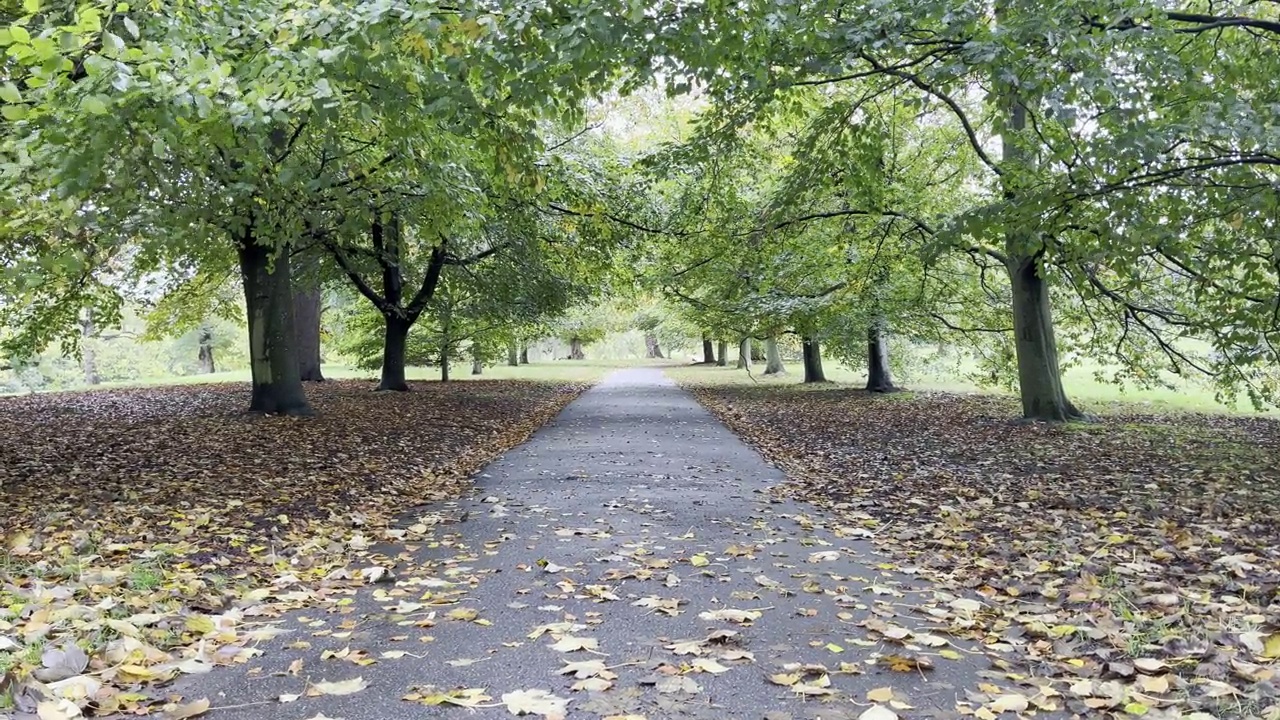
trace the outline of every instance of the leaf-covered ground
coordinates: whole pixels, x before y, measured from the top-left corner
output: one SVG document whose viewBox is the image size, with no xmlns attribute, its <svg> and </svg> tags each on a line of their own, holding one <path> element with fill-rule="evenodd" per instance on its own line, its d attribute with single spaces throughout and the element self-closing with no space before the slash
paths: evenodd
<svg viewBox="0 0 1280 720">
<path fill-rule="evenodd" d="M 427 534 L 426 527 L 394 528 L 392 518 L 419 504 L 460 495 L 470 474 L 505 449 L 521 442 L 583 390 L 580 385 L 477 381 L 450 385 L 424 384 L 409 394 L 374 394 L 364 382 L 332 382 L 308 388 L 317 416 L 305 419 L 265 418 L 244 414 L 248 388 L 239 384 L 38 395 L 0 399 L 0 539 L 0 717 L 10 711 L 36 713 L 42 720 L 163 708 L 164 696 L 154 688 L 178 675 L 207 672 L 212 664 L 239 664 L 255 653 L 243 641 L 255 632 L 245 617 L 274 617 L 287 609 L 322 602 L 345 587 L 377 579 L 378 543 Z M 199 708 L 169 707 L 169 717 L 192 717 Z"/>
<path fill-rule="evenodd" d="M 1257 418 L 1179 415 L 1112 415 L 1090 426 L 1011 423 L 1017 409 L 1007 399 L 939 394 L 874 396 L 855 390 L 700 386 L 690 388 L 708 408 L 788 473 L 790 493 L 835 510 L 874 533 L 875 543 L 904 570 L 984 600 L 985 610 L 967 623 L 953 623 L 951 633 L 980 642 L 994 667 L 1052 679 L 1067 708 L 1081 716 L 1280 718 L 1275 676 L 1280 649 L 1280 521 L 1280 422 Z"/>
</svg>

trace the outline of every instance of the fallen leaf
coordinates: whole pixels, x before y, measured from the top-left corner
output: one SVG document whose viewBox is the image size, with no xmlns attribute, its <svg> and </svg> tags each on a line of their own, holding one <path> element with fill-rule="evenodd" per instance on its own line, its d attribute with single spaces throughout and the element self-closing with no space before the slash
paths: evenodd
<svg viewBox="0 0 1280 720">
<path fill-rule="evenodd" d="M 590 651 L 594 651 L 598 649 L 598 639 L 591 637 L 576 637 L 566 635 L 550 646 L 554 650 L 565 653 L 583 650 Z"/>
<path fill-rule="evenodd" d="M 167 720 L 184 720 L 197 717 L 209 711 L 211 706 L 209 700 L 206 698 L 180 705 L 167 712 L 165 716 Z"/>
<path fill-rule="evenodd" d="M 534 689 L 504 693 L 501 697 L 501 701 L 512 715 L 520 716 L 525 715 L 538 715 L 551 720 L 562 720 L 565 716 L 569 700 L 560 698 L 544 690 Z"/>
<path fill-rule="evenodd" d="M 368 683 L 360 676 L 342 681 L 330 682 L 324 681 L 312 684 L 308 690 L 308 695 L 322 695 L 343 696 L 360 692 L 368 687 Z"/>
<path fill-rule="evenodd" d="M 705 611 L 699 614 L 699 619 L 710 621 L 724 621 L 742 624 L 746 624 L 758 619 L 763 615 L 760 611 L 750 610 L 742 610 L 725 608 L 713 611 Z"/>
<path fill-rule="evenodd" d="M 879 703 L 889 702 L 894 696 L 892 687 L 880 687 L 867 692 L 866 696 L 869 701 Z"/>
</svg>

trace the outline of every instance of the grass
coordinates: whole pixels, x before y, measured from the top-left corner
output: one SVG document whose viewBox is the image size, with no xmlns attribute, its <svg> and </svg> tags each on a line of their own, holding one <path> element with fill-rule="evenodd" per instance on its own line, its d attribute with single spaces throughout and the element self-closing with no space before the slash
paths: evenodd
<svg viewBox="0 0 1280 720">
<path fill-rule="evenodd" d="M 471 375 L 469 364 L 459 363 L 451 368 L 453 381 L 490 380 L 524 380 L 554 382 L 596 382 L 612 370 L 639 366 L 660 367 L 682 382 L 719 385 L 751 385 L 774 386 L 799 384 L 803 370 L 798 363 L 788 364 L 786 376 L 764 376 L 762 363 L 755 364 L 751 375 L 735 368 L 687 364 L 679 360 L 589 359 L 582 361 L 554 360 L 512 367 L 502 364 L 486 368 L 480 376 Z M 1172 388 L 1125 388 L 1097 380 L 1094 366 L 1078 366 L 1065 371 L 1064 380 L 1069 397 L 1088 411 L 1103 414 L 1133 410 L 1136 405 L 1149 412 L 1190 412 L 1214 414 L 1279 415 L 1276 411 L 1257 412 L 1246 399 L 1227 406 L 1216 400 L 1213 390 L 1202 384 L 1184 381 Z M 912 391 L 1011 395 L 1007 391 L 978 385 L 966 378 L 960 369 L 935 367 L 927 371 L 918 370 L 899 384 L 910 392 L 888 398 L 909 399 Z M 250 371 L 243 369 L 196 376 L 166 376 L 81 388 L 73 390 L 165 386 L 250 381 Z M 827 379 L 837 386 L 863 387 L 866 381 L 864 371 L 827 360 L 824 364 Z M 360 379 L 377 382 L 377 371 L 356 369 L 344 364 L 325 364 L 322 371 L 327 379 Z M 409 367 L 406 372 L 409 382 L 439 382 L 439 369 L 434 367 Z M 829 389 L 831 385 L 814 386 Z"/>
<path fill-rule="evenodd" d="M 521 380 L 551 382 L 595 382 L 612 370 L 641 366 L 669 367 L 673 361 L 653 360 L 588 360 L 581 361 L 556 360 L 511 367 L 504 364 L 485 368 L 481 375 L 471 375 L 471 365 L 460 363 L 451 367 L 451 381 L 492 380 Z M 90 390 L 173 386 L 183 385 L 250 382 L 250 372 L 247 368 L 204 375 L 170 376 L 150 377 L 132 381 L 103 383 L 99 385 L 61 389 L 51 392 L 76 392 Z M 378 378 L 377 370 L 363 370 L 340 364 L 324 364 L 321 369 L 326 379 L 361 379 L 376 383 Z M 411 382 L 439 382 L 439 371 L 437 367 L 408 367 L 405 376 Z"/>
<path fill-rule="evenodd" d="M 1069 397 L 1088 412 L 1108 414 L 1141 408 L 1145 412 L 1188 412 L 1212 414 L 1279 415 L 1278 411 L 1270 410 L 1259 413 L 1246 399 L 1229 406 L 1218 402 L 1212 389 L 1194 382 L 1184 382 L 1173 388 L 1126 388 L 1098 381 L 1093 368 L 1077 367 L 1065 371 L 1063 379 Z M 731 366 L 725 367 L 700 365 L 671 367 L 666 371 L 677 381 L 695 384 L 781 386 L 799 384 L 804 375 L 799 363 L 787 365 L 787 375 L 763 376 L 763 364 L 755 364 L 750 375 Z M 997 388 L 979 386 L 955 371 L 938 371 L 927 375 L 922 373 L 898 384 L 909 392 L 884 397 L 888 399 L 909 399 L 914 392 L 942 392 L 966 394 L 988 394 L 1012 396 L 1008 391 Z M 813 386 L 814 390 L 829 389 L 833 386 L 865 387 L 866 375 L 861 369 L 853 369 L 828 360 L 824 365 L 825 374 L 830 384 Z"/>
</svg>

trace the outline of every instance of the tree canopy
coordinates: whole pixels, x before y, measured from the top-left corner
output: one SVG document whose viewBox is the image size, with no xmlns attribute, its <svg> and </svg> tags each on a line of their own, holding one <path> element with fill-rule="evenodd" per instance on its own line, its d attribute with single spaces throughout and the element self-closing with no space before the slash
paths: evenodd
<svg viewBox="0 0 1280 720">
<path fill-rule="evenodd" d="M 404 389 L 402 361 L 409 331 L 424 314 L 438 319 L 440 287 L 496 322 L 492 341 L 507 346 L 534 331 L 591 337 L 584 317 L 554 319 L 588 297 L 660 294 L 673 328 L 719 342 L 796 336 L 816 360 L 822 348 L 847 362 L 887 365 L 893 343 L 954 343 L 979 361 L 978 376 L 1019 387 L 1026 417 L 1061 421 L 1083 416 L 1062 384 L 1061 367 L 1085 357 L 1105 364 L 1112 381 L 1152 385 L 1188 373 L 1212 379 L 1225 399 L 1243 393 L 1260 405 L 1276 402 L 1277 262 L 1273 238 L 1277 24 L 1262 3 L 1210 6 L 1081 0 L 1045 6 L 1013 0 L 985 6 L 951 0 L 781 3 L 438 3 L 398 0 L 338 5 L 282 0 L 160 3 L 158 8 L 26 1 L 4 16 L 3 140 L 4 272 L 0 286 L 5 355 L 25 358 L 54 343 L 76 351 L 84 311 L 107 325 L 118 319 L 130 285 L 150 286 L 146 299 L 190 329 L 226 305 L 227 283 L 242 288 L 258 410 L 305 414 L 295 317 L 293 265 L 370 303 L 383 322 L 383 388 Z M 650 335 L 662 323 L 641 313 Z"/>
</svg>

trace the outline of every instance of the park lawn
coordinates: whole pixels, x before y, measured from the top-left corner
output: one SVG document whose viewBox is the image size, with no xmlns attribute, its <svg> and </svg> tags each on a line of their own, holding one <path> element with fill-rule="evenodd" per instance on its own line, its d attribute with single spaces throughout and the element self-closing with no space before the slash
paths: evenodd
<svg viewBox="0 0 1280 720">
<path fill-rule="evenodd" d="M 672 361 L 638 360 L 598 360 L 588 359 L 583 361 L 553 360 L 511 367 L 504 364 L 484 368 L 482 375 L 472 375 L 470 365 L 459 363 L 451 368 L 451 381 L 498 380 L 522 380 L 548 382 L 595 382 L 612 370 L 643 365 L 668 366 Z M 247 368 L 201 375 L 171 375 L 141 378 L 137 380 L 103 383 L 96 386 L 81 386 L 74 390 L 94 390 L 227 383 L 247 383 L 250 379 L 250 372 Z M 358 369 L 344 364 L 324 364 L 321 370 L 327 380 L 362 380 L 377 384 L 378 371 Z M 406 370 L 406 379 L 412 383 L 439 382 L 440 370 L 436 367 L 409 366 Z"/>
<path fill-rule="evenodd" d="M 1280 498 L 1280 421 L 1271 417 L 1156 411 L 1149 406 L 1113 404 L 1096 423 L 1064 425 L 1018 422 L 1017 400 L 1008 396 L 919 392 L 876 396 L 848 386 L 723 382 L 731 373 L 714 368 L 683 368 L 671 371 L 702 403 L 788 474 L 782 491 L 833 510 L 902 569 L 981 602 L 965 620 L 948 631 L 984 644 L 997 668 L 1054 679 L 1061 693 L 1082 681 L 1081 697 L 1109 696 L 1116 711 L 1136 702 L 1131 714 L 1203 711 L 1206 717 L 1280 717 L 1280 707 L 1270 690 L 1280 652 L 1280 524 L 1274 518 Z"/>
<path fill-rule="evenodd" d="M 456 497 L 466 491 L 470 474 L 544 424 L 589 384 L 578 380 L 543 382 L 492 379 L 452 383 L 418 383 L 410 393 L 373 393 L 365 381 L 341 380 L 308 386 L 315 418 L 277 418 L 246 415 L 248 385 L 231 383 L 35 394 L 0 399 L 0 540 L 0 710 L 22 704 L 30 682 L 83 678 L 97 715 L 155 709 L 162 695 L 147 688 L 178 675 L 246 661 L 254 654 L 254 621 L 299 606 L 339 607 L 355 586 L 378 579 L 379 541 L 411 541 L 445 518 L 430 512 L 406 529 L 395 529 L 393 519 L 428 502 Z M 595 377 L 604 369 L 579 367 L 561 377 Z"/>
<path fill-rule="evenodd" d="M 1094 372 L 1100 368 L 1090 364 L 1081 364 L 1062 373 L 1069 398 L 1085 411 L 1094 414 L 1126 414 L 1134 412 L 1180 412 L 1253 415 L 1260 414 L 1246 398 L 1225 404 L 1218 401 L 1212 388 L 1201 382 L 1176 380 L 1173 387 L 1140 388 L 1132 386 L 1124 387 L 1098 380 Z M 749 374 L 730 365 L 726 367 L 700 365 L 675 368 L 668 371 L 677 380 L 694 384 L 788 386 L 800 384 L 804 372 L 800 364 L 788 364 L 786 375 L 763 376 L 764 364 L 756 363 Z M 931 371 L 921 370 L 905 381 L 895 381 L 910 392 L 941 392 L 959 394 L 983 394 L 1013 397 L 1012 393 L 1000 389 L 980 386 L 965 376 L 963 367 L 946 367 Z M 823 364 L 827 380 L 837 385 L 860 388 L 866 385 L 864 369 L 851 369 L 839 363 L 827 361 Z M 1280 412 L 1268 409 L 1264 414 L 1280 417 Z M 830 388 L 830 385 L 816 385 L 816 389 Z"/>
</svg>

